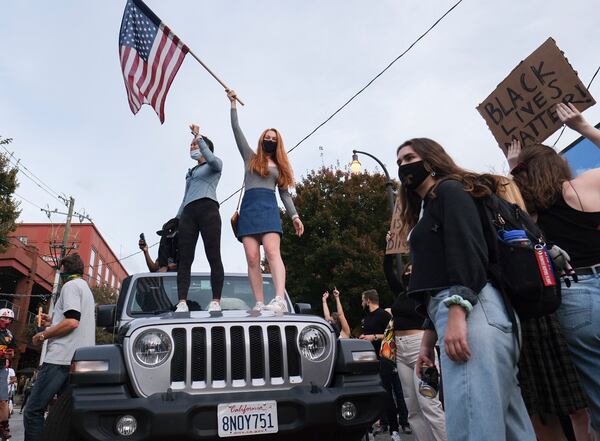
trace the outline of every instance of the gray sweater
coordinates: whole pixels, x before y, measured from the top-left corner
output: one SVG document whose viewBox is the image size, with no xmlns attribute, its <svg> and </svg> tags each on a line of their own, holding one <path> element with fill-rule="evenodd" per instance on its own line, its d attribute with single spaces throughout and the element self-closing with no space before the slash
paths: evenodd
<svg viewBox="0 0 600 441">
<path fill-rule="evenodd" d="M 206 159 L 206 163 L 197 166 L 189 170 L 186 176 L 186 183 L 184 197 L 176 217 L 180 218 L 185 206 L 194 201 L 205 198 L 211 199 L 217 202 L 216 189 L 221 176 L 222 166 L 222 160 L 215 156 L 203 139 L 199 139 L 197 143 L 200 149 L 202 156 Z"/>
<path fill-rule="evenodd" d="M 279 176 L 279 172 L 277 166 L 270 166 L 268 175 L 265 178 L 249 170 L 249 161 L 256 154 L 250 147 L 239 125 L 236 108 L 231 108 L 231 122 L 234 135 L 238 149 L 244 161 L 245 171 L 245 189 L 248 190 L 255 188 L 262 188 L 269 189 L 274 191 L 277 184 L 277 180 Z M 278 187 L 280 197 L 288 214 L 293 219 L 298 216 L 291 196 L 287 188 L 283 189 Z"/>
</svg>

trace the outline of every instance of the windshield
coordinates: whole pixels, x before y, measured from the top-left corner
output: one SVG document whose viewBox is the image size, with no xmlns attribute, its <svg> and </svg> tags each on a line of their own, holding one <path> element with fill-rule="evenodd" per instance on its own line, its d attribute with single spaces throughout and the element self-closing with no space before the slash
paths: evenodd
<svg viewBox="0 0 600 441">
<path fill-rule="evenodd" d="M 135 280 L 128 303 L 128 311 L 130 315 L 145 314 L 158 314 L 173 311 L 178 302 L 177 285 L 176 277 L 140 277 Z M 226 276 L 222 293 L 221 304 L 222 310 L 249 310 L 256 304 L 247 276 Z M 192 276 L 187 301 L 190 311 L 205 310 L 212 298 L 210 275 L 204 276 Z M 271 278 L 263 278 L 263 284 L 265 304 L 272 300 L 276 294 Z"/>
</svg>

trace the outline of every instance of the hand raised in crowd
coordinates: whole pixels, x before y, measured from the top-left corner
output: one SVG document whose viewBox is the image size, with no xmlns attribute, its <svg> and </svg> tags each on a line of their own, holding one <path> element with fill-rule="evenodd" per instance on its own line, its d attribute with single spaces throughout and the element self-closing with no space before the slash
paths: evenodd
<svg viewBox="0 0 600 441">
<path fill-rule="evenodd" d="M 569 102 L 568 104 L 560 103 L 556 104 L 556 112 L 561 122 L 570 128 L 578 132 L 583 131 L 589 124 L 578 110 L 573 104 Z"/>
<path fill-rule="evenodd" d="M 467 313 L 463 307 L 459 305 L 450 305 L 449 307 L 447 327 L 444 336 L 444 344 L 445 352 L 452 361 L 457 362 L 465 362 L 469 360 L 471 354 L 467 339 L 467 326 L 466 315 Z"/>
<path fill-rule="evenodd" d="M 295 230 L 297 236 L 300 237 L 303 235 L 304 231 L 304 226 L 302 222 L 299 217 L 296 217 L 293 221 L 293 223 Z"/>
<path fill-rule="evenodd" d="M 518 163 L 518 159 L 522 149 L 521 145 L 519 140 L 513 139 L 508 149 L 507 154 L 507 161 L 510 169 L 512 170 Z"/>
<path fill-rule="evenodd" d="M 325 302 L 327 301 L 329 296 L 329 292 L 327 291 L 325 291 L 322 296 L 322 301 Z"/>
<path fill-rule="evenodd" d="M 139 249 L 145 252 L 148 250 L 147 242 L 146 244 L 145 240 L 140 239 L 138 243 Z"/>
<path fill-rule="evenodd" d="M 387 231 L 386 236 L 386 243 L 390 241 L 391 239 L 391 232 L 389 231 Z"/>
<path fill-rule="evenodd" d="M 201 137 L 200 131 L 200 127 L 198 125 L 194 124 L 190 124 L 189 127 L 191 131 L 194 136 L 194 142 Z"/>
<path fill-rule="evenodd" d="M 231 103 L 232 108 L 233 107 L 236 107 L 236 104 L 237 96 L 234 90 L 232 90 L 226 89 L 227 95 Z"/>
</svg>

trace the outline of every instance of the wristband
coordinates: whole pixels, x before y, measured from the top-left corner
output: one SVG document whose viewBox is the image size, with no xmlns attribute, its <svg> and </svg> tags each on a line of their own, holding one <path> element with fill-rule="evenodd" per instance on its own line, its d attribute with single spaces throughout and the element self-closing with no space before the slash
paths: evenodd
<svg viewBox="0 0 600 441">
<path fill-rule="evenodd" d="M 470 302 L 459 295 L 454 295 L 449 297 L 444 300 L 443 299 L 443 304 L 448 307 L 452 305 L 458 305 L 462 307 L 467 313 L 467 314 L 471 312 L 473 308 L 473 306 Z"/>
</svg>

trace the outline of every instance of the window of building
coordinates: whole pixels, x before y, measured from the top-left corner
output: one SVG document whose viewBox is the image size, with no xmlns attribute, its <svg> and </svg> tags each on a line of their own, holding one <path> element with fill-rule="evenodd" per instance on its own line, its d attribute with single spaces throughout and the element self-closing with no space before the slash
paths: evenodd
<svg viewBox="0 0 600 441">
<path fill-rule="evenodd" d="M 28 240 L 27 236 L 17 236 L 17 240 L 19 240 L 22 244 L 26 245 L 28 244 Z"/>
<path fill-rule="evenodd" d="M 100 284 L 102 280 L 103 261 L 101 257 L 100 257 L 98 261 L 97 270 L 97 277 L 96 277 L 98 284 Z"/>
<path fill-rule="evenodd" d="M 116 288 L 116 277 L 114 273 L 113 274 L 111 280 L 110 286 L 113 288 Z"/>
<path fill-rule="evenodd" d="M 110 283 L 111 275 L 110 268 L 107 264 L 106 266 L 105 273 L 105 282 L 108 286 Z"/>
<path fill-rule="evenodd" d="M 94 248 L 91 248 L 91 249 L 88 272 L 90 282 L 93 278 L 94 272 L 94 266 L 96 258 L 96 252 Z"/>
</svg>

